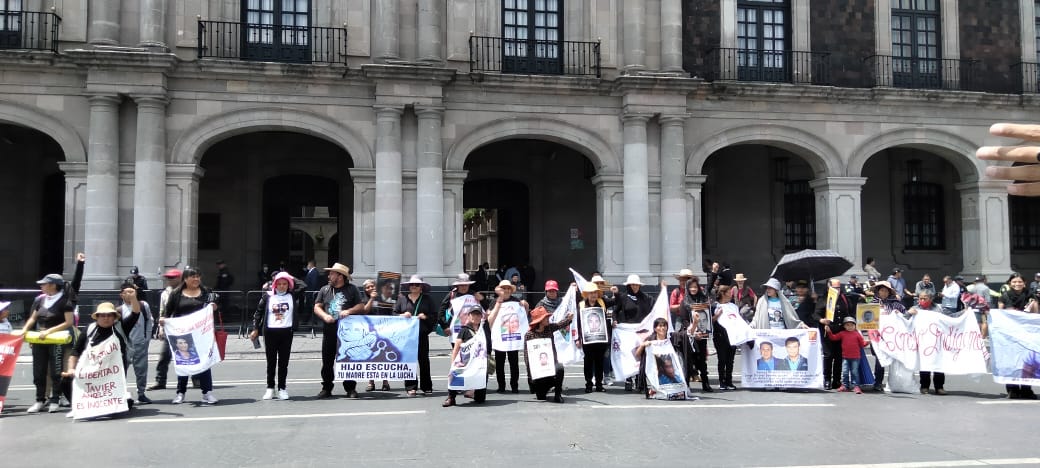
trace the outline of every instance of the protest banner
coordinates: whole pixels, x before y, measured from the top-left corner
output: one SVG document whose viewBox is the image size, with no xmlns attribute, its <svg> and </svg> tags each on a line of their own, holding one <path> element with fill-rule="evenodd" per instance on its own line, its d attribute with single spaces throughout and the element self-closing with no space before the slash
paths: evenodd
<svg viewBox="0 0 1040 468">
<path fill-rule="evenodd" d="M 350 316 L 339 320 L 337 334 L 339 344 L 335 369 L 335 380 L 418 380 L 418 370 L 419 319 L 415 317 L 387 316 Z"/>
<path fill-rule="evenodd" d="M 829 286 L 825 306 L 825 319 L 832 321 L 834 320 L 835 312 L 838 296 L 838 289 Z"/>
<path fill-rule="evenodd" d="M 473 295 L 465 295 L 451 300 L 450 302 L 453 314 L 451 322 L 450 331 L 451 341 L 454 343 L 461 329 L 465 324 L 469 317 L 464 317 L 464 311 L 474 306 L 483 308 Z"/>
<path fill-rule="evenodd" d="M 20 335 L 6 334 L 0 334 L 0 411 L 3 410 L 6 394 L 12 380 L 18 355 L 24 338 Z"/>
<path fill-rule="evenodd" d="M 582 335 L 582 344 L 598 344 L 607 342 L 607 335 L 606 316 L 603 308 L 597 307 L 586 307 L 580 311 L 580 315 Z"/>
<path fill-rule="evenodd" d="M 700 333 L 707 334 L 710 339 L 713 332 L 713 323 L 709 304 L 705 303 L 703 304 L 694 304 L 691 313 L 692 317 L 691 318 L 696 333 Z"/>
<path fill-rule="evenodd" d="M 528 373 L 531 379 L 537 379 L 554 376 L 556 372 L 554 352 L 552 340 L 546 338 L 536 339 L 525 341 L 525 357 L 528 367 Z"/>
<path fill-rule="evenodd" d="M 650 346 L 645 348 L 645 373 L 649 396 L 654 399 L 669 400 L 683 400 L 694 398 L 690 393 L 685 377 L 683 363 L 669 340 L 653 341 Z"/>
<path fill-rule="evenodd" d="M 551 323 L 559 323 L 573 314 L 571 323 L 567 328 L 558 330 L 554 334 L 554 342 L 557 354 L 557 358 L 560 363 L 566 365 L 584 361 L 584 354 L 581 348 L 577 346 L 575 341 L 578 336 L 577 321 L 574 317 L 576 317 L 577 306 L 576 302 L 577 288 L 572 284 L 568 289 L 561 303 L 556 309 L 550 318 Z"/>
<path fill-rule="evenodd" d="M 175 372 L 179 376 L 192 376 L 205 371 L 222 361 L 214 336 L 214 323 L 212 306 L 208 305 L 191 314 L 164 320 L 164 330 L 167 341 L 172 353 Z"/>
<path fill-rule="evenodd" d="M 822 345 L 820 332 L 815 329 L 754 329 L 754 347 L 750 350 L 745 347 L 742 351 L 743 367 L 741 379 L 741 386 L 747 388 L 794 388 L 823 389 Z"/>
<path fill-rule="evenodd" d="M 731 345 L 736 346 L 754 340 L 754 330 L 750 326 L 740 315 L 739 309 L 733 303 L 728 303 L 717 306 L 723 310 L 717 321 L 718 325 L 725 329 Z"/>
<path fill-rule="evenodd" d="M 395 305 L 400 293 L 401 273 L 397 272 L 378 271 L 377 274 L 377 298 L 376 303 L 377 307 L 392 309 Z"/>
<path fill-rule="evenodd" d="M 898 314 L 884 314 L 879 320 L 879 330 L 869 333 L 879 360 L 883 366 L 891 365 L 894 360 L 911 370 L 935 372 L 942 372 L 952 375 L 961 375 L 986 373 L 985 350 L 983 338 L 973 313 L 969 309 L 955 318 L 931 311 L 920 311 L 909 320 Z"/>
<path fill-rule="evenodd" d="M 857 325 L 857 329 L 861 331 L 878 330 L 878 321 L 881 314 L 880 311 L 880 304 L 876 303 L 871 303 L 869 304 L 858 304 L 856 312 Z"/>
<path fill-rule="evenodd" d="M 1002 384 L 1025 385 L 1040 385 L 1040 314 L 1027 313 L 1013 310 L 990 310 L 988 315 L 989 332 L 993 349 L 992 353 L 994 382 Z"/>
<path fill-rule="evenodd" d="M 450 365 L 448 388 L 452 390 L 477 390 L 487 388 L 487 333 L 481 326 L 472 338 L 461 344 L 458 354 Z"/>
<path fill-rule="evenodd" d="M 612 336 L 610 353 L 611 363 L 615 378 L 619 380 L 628 378 L 638 374 L 640 365 L 635 353 L 637 348 L 653 330 L 653 323 L 656 318 L 670 319 L 667 290 L 662 288 L 649 315 L 640 323 L 619 323 L 614 326 Z"/>
<path fill-rule="evenodd" d="M 113 335 L 94 346 L 88 346 L 80 356 L 76 366 L 72 389 L 72 413 L 74 419 L 84 419 L 129 411 L 123 355 L 117 335 Z"/>
<path fill-rule="evenodd" d="M 528 315 L 519 302 L 510 301 L 501 303 L 498 314 L 492 326 L 492 348 L 497 351 L 519 351 L 523 349 L 523 335 L 528 331 Z"/>
</svg>

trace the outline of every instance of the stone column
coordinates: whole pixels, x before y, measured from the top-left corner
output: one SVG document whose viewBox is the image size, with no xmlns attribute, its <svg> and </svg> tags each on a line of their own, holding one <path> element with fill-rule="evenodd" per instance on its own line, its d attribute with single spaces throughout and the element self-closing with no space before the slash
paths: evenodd
<svg viewBox="0 0 1040 468">
<path fill-rule="evenodd" d="M 660 120 L 661 130 L 660 164 L 661 206 L 661 227 L 662 275 L 674 273 L 680 269 L 689 266 L 685 264 L 687 255 L 686 249 L 687 243 L 686 201 L 683 193 L 684 161 L 684 130 L 685 116 L 662 116 Z"/>
<path fill-rule="evenodd" d="M 89 25 L 88 30 L 88 42 L 93 45 L 118 45 L 120 37 L 120 0 L 90 0 L 88 14 Z"/>
<path fill-rule="evenodd" d="M 462 228 L 463 220 L 463 202 L 464 184 L 468 171 L 443 171 L 442 175 L 443 181 L 444 222 L 443 251 L 444 271 L 449 277 L 454 273 L 462 272 L 465 268 L 463 261 L 463 252 L 462 248 L 464 236 Z"/>
<path fill-rule="evenodd" d="M 141 0 L 140 27 L 140 47 L 153 48 L 163 52 L 168 50 L 166 43 L 165 28 L 167 0 Z"/>
<path fill-rule="evenodd" d="M 682 5 L 681 0 L 660 0 L 661 27 L 660 31 L 661 37 L 661 71 L 683 73 L 682 58 Z"/>
<path fill-rule="evenodd" d="M 352 216 L 353 220 L 353 255 L 350 263 L 346 263 L 349 245 L 341 247 L 341 258 L 330 260 L 348 264 L 355 277 L 372 277 L 376 276 L 375 229 L 375 213 L 376 199 L 378 194 L 376 190 L 376 170 L 368 168 L 352 168 L 350 172 L 354 195 Z"/>
<path fill-rule="evenodd" d="M 395 60 L 400 58 L 399 38 L 400 34 L 399 5 L 399 0 L 379 0 L 372 3 L 371 45 L 373 58 L 385 60 Z"/>
<path fill-rule="evenodd" d="M 687 217 L 686 233 L 688 233 L 686 241 L 687 253 L 687 259 L 686 264 L 696 273 L 702 271 L 701 267 L 703 263 L 703 230 L 702 193 L 703 185 L 707 177 L 703 175 L 690 175 L 685 177 L 685 211 L 691 215 Z"/>
<path fill-rule="evenodd" d="M 86 263 L 85 280 L 92 283 L 92 287 L 111 287 L 117 278 L 118 228 L 119 143 L 119 107 L 120 99 L 117 95 L 89 95 L 90 111 L 88 150 L 87 185 L 84 236 L 84 251 L 91 259 Z"/>
<path fill-rule="evenodd" d="M 624 47 L 623 58 L 624 62 L 623 69 L 627 71 L 637 71 L 645 68 L 646 45 L 644 36 L 645 30 L 645 0 L 624 0 L 623 15 L 623 35 Z"/>
<path fill-rule="evenodd" d="M 999 278 L 1007 278 L 1012 271 L 1010 257 L 1009 207 L 1006 189 L 1010 181 L 998 180 L 983 180 L 958 184 L 954 186 L 960 193 L 962 241 L 963 253 L 963 276 L 986 275 L 991 282 Z"/>
<path fill-rule="evenodd" d="M 848 274 L 865 274 L 862 270 L 863 261 L 862 246 L 862 216 L 861 201 L 862 187 L 867 178 L 859 177 L 828 177 L 810 181 L 810 185 L 814 190 L 817 232 L 816 237 L 818 249 L 830 249 L 842 255 L 854 265 Z"/>
<path fill-rule="evenodd" d="M 167 244 L 165 249 L 166 257 L 163 261 L 165 265 L 182 267 L 186 265 L 196 266 L 198 257 L 197 247 L 198 233 L 198 210 L 200 182 L 206 171 L 196 164 L 167 164 L 165 169 L 166 175 L 166 220 L 167 232 L 165 236 Z"/>
<path fill-rule="evenodd" d="M 164 267 L 166 240 L 166 144 L 165 127 L 167 98 L 160 96 L 134 96 L 138 111 L 136 143 L 136 156 L 134 178 L 133 261 L 148 279 L 160 280 L 160 271 Z"/>
<path fill-rule="evenodd" d="M 418 57 L 420 61 L 437 63 L 442 62 L 443 34 L 442 24 L 444 15 L 442 9 L 446 3 L 442 0 L 418 0 Z"/>
<path fill-rule="evenodd" d="M 623 206 L 624 225 L 623 230 L 624 266 L 627 274 L 650 275 L 650 231 L 647 138 L 647 123 L 650 115 L 642 114 L 624 114 L 623 119 L 623 140 L 624 144 L 623 167 L 623 191 L 624 195 Z"/>
<path fill-rule="evenodd" d="M 623 254 L 624 250 L 624 234 L 623 229 L 625 225 L 624 208 L 624 176 L 618 172 L 613 174 L 597 174 L 591 180 L 596 190 L 597 232 L 597 264 L 602 274 L 606 277 L 619 277 L 625 273 Z"/>
<path fill-rule="evenodd" d="M 416 107 L 418 122 L 417 151 L 417 198 L 416 202 L 417 218 L 417 272 L 428 277 L 444 276 L 444 227 L 445 222 L 444 205 L 442 145 L 442 129 L 443 109 L 439 107 Z"/>
<path fill-rule="evenodd" d="M 403 110 L 397 107 L 377 107 L 376 138 L 375 146 L 376 170 L 375 179 L 376 191 L 374 220 L 375 232 L 375 264 L 378 271 L 402 272 L 402 251 L 403 247 L 402 218 L 403 209 L 402 192 L 401 118 Z"/>
</svg>

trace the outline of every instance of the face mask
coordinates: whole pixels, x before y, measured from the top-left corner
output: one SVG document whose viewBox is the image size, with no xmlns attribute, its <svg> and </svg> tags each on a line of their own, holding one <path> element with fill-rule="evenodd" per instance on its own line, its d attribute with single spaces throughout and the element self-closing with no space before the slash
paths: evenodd
<svg viewBox="0 0 1040 468">
<path fill-rule="evenodd" d="M 919 303 L 921 307 L 926 308 L 930 308 L 932 302 L 929 300 L 920 300 Z"/>
</svg>

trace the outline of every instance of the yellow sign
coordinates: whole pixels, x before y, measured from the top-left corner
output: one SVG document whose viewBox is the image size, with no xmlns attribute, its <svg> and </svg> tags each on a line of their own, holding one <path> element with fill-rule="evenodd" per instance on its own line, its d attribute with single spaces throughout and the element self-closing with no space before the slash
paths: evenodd
<svg viewBox="0 0 1040 468">
<path fill-rule="evenodd" d="M 876 303 L 872 303 L 870 304 L 859 304 L 856 311 L 857 317 L 857 326 L 858 330 L 862 331 L 877 330 L 880 313 L 880 304 Z"/>
<path fill-rule="evenodd" d="M 838 290 L 834 288 L 829 288 L 826 303 L 826 319 L 832 321 L 834 320 L 835 310 L 838 297 Z"/>
</svg>

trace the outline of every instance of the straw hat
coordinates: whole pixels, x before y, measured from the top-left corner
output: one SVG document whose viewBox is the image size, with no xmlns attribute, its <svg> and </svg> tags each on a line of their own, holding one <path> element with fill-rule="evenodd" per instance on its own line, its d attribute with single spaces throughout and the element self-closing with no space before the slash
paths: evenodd
<svg viewBox="0 0 1040 468">
<path fill-rule="evenodd" d="M 597 274 L 592 277 L 589 281 L 593 283 L 606 283 L 606 281 L 602 276 Z"/>
<path fill-rule="evenodd" d="M 475 281 L 471 281 L 469 275 L 465 273 L 461 273 L 456 276 L 456 280 L 452 284 L 452 286 L 466 285 L 470 285 L 475 283 Z"/>
<path fill-rule="evenodd" d="M 747 281 L 747 279 L 743 273 L 737 273 L 735 277 L 734 276 L 734 281 Z"/>
<path fill-rule="evenodd" d="M 631 274 L 627 276 L 626 281 L 622 284 L 626 286 L 631 285 L 638 285 L 642 286 L 643 284 L 639 276 L 635 274 Z"/>
<path fill-rule="evenodd" d="M 501 280 L 497 287 L 504 289 L 509 289 L 511 295 L 511 293 L 516 291 L 516 286 L 512 284 L 512 282 L 508 280 Z"/>
<path fill-rule="evenodd" d="M 94 311 L 91 315 L 92 319 L 97 320 L 98 314 L 109 313 L 115 314 L 117 319 L 122 318 L 120 313 L 113 303 L 109 302 L 104 302 L 97 305 Z"/>
<path fill-rule="evenodd" d="M 329 272 L 335 272 L 339 273 L 343 275 L 350 280 L 350 268 L 340 263 L 335 263 L 332 267 L 328 268 L 324 268 L 324 271 Z"/>
<path fill-rule="evenodd" d="M 588 295 L 589 293 L 596 292 L 600 291 L 599 287 L 594 283 L 590 281 L 591 282 L 586 282 L 581 292 L 583 297 Z"/>
<path fill-rule="evenodd" d="M 678 279 L 687 278 L 691 278 L 695 276 L 691 269 L 686 268 L 682 268 L 677 274 L 673 275 L 674 277 Z"/>
<path fill-rule="evenodd" d="M 424 293 L 429 291 L 431 287 L 430 283 L 425 282 L 423 278 L 419 275 L 412 275 L 407 282 L 401 282 L 402 289 L 413 285 L 417 285 L 421 286 Z"/>
<path fill-rule="evenodd" d="M 878 289 L 883 287 L 888 289 L 890 291 L 890 295 L 894 295 L 895 291 L 891 285 L 888 281 L 879 281 L 874 284 L 873 289 L 876 292 Z"/>
</svg>

